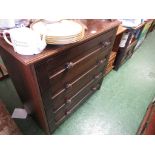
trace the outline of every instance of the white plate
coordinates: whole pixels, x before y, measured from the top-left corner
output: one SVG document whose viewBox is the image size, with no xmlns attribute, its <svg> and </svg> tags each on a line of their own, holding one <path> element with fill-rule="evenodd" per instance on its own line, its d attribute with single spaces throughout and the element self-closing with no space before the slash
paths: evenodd
<svg viewBox="0 0 155 155">
<path fill-rule="evenodd" d="M 80 24 L 73 21 L 64 20 L 56 23 L 51 24 L 47 24 L 47 36 L 57 36 L 55 37 L 59 36 L 57 37 L 63 36 L 61 37 L 66 36 L 71 36 L 76 35 L 82 32 L 80 31 L 83 31 L 83 27 Z"/>
<path fill-rule="evenodd" d="M 42 34 L 46 34 L 46 24 L 44 22 L 40 21 L 38 22 L 37 22 L 33 24 L 30 26 L 31 28 L 32 29 L 38 33 L 42 35 Z"/>
<path fill-rule="evenodd" d="M 35 23 L 34 22 L 31 26 L 32 29 L 40 34 L 45 34 L 46 36 L 46 40 L 47 44 L 67 44 L 75 42 L 81 40 L 84 36 L 84 29 L 82 25 L 76 22 L 69 20 L 60 20 L 62 21 L 50 24 L 44 23 L 43 21 L 39 21 Z"/>
</svg>

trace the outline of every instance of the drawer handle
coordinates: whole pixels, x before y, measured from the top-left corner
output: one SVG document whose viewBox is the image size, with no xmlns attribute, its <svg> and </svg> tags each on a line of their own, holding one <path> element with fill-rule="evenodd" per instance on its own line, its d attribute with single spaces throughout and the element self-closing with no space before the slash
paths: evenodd
<svg viewBox="0 0 155 155">
<path fill-rule="evenodd" d="M 72 84 L 66 84 L 65 88 L 68 89 L 72 87 Z"/>
<path fill-rule="evenodd" d="M 71 99 L 67 99 L 66 102 L 67 104 L 71 104 L 72 103 Z"/>
<path fill-rule="evenodd" d="M 65 67 L 66 69 L 70 69 L 73 68 L 74 64 L 73 62 L 68 62 L 70 63 L 67 63 Z"/>
<path fill-rule="evenodd" d="M 92 90 L 95 91 L 99 89 L 100 84 L 97 84 L 96 87 L 93 87 Z"/>
<path fill-rule="evenodd" d="M 110 41 L 105 41 L 107 42 L 102 42 L 102 46 L 105 47 L 109 46 L 111 43 Z"/>
<path fill-rule="evenodd" d="M 92 90 L 95 91 L 97 90 L 97 87 L 93 87 Z"/>
<path fill-rule="evenodd" d="M 97 75 L 93 78 L 95 79 L 99 79 L 100 75 L 101 74 Z"/>
<path fill-rule="evenodd" d="M 102 65 L 104 62 L 104 60 L 100 60 L 99 63 L 99 65 Z"/>
<path fill-rule="evenodd" d="M 66 111 L 65 114 L 68 115 L 71 113 L 68 111 Z"/>
<path fill-rule="evenodd" d="M 106 44 L 105 45 L 106 47 L 110 45 L 111 43 L 112 42 L 108 41 L 104 43 Z"/>
</svg>

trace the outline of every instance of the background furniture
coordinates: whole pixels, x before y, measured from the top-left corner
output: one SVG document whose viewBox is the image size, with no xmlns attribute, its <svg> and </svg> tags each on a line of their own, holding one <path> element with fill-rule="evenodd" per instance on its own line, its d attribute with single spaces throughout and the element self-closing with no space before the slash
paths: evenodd
<svg viewBox="0 0 155 155">
<path fill-rule="evenodd" d="M 137 132 L 137 134 L 142 135 L 155 135 L 155 101 L 152 101 L 152 103 L 150 103 L 148 107 L 145 115 L 143 119 Z"/>
<path fill-rule="evenodd" d="M 145 22 L 143 28 L 138 38 L 136 47 L 135 48 L 136 50 L 139 46 L 140 48 L 141 43 L 142 44 L 146 37 L 149 31 L 149 29 L 151 26 L 153 22 L 153 20 L 148 20 L 146 21 Z"/>
<path fill-rule="evenodd" d="M 9 113 L 4 105 L 4 103 L 2 103 L 1 99 L 0 101 L 0 135 L 17 135 L 21 134 L 21 133 L 20 129 L 19 129 L 14 121 L 11 117 Z"/>
<path fill-rule="evenodd" d="M 125 33 L 127 29 L 124 27 L 122 27 L 121 24 L 118 28 L 116 35 L 116 37 L 114 43 L 113 48 L 110 55 L 108 62 L 108 64 L 106 68 L 106 75 L 114 68 L 114 64 L 116 57 L 116 56 L 118 53 L 119 45 L 123 35 L 123 33 Z"/>
<path fill-rule="evenodd" d="M 41 53 L 36 55 L 30 56 L 26 56 L 20 55 L 15 52 L 12 47 L 7 44 L 4 39 L 0 38 L 0 47 L 1 45 L 0 53 L 9 73 L 12 80 L 23 103 L 28 103 L 33 106 L 35 115 L 38 121 L 47 134 L 52 132 L 81 104 L 85 102 L 87 98 L 91 96 L 95 91 L 99 89 L 103 79 L 105 75 L 105 68 L 111 52 L 115 38 L 117 29 L 120 23 L 120 22 L 116 20 L 112 21 L 106 20 L 85 20 L 85 22 L 87 29 L 85 36 L 82 40 L 76 43 L 67 45 L 59 46 L 50 45 Z"/>
<path fill-rule="evenodd" d="M 149 33 L 155 30 L 155 19 L 154 19 L 149 29 L 148 33 Z"/>
<path fill-rule="evenodd" d="M 115 66 L 114 69 L 117 70 L 118 70 L 120 66 L 126 62 L 133 54 L 135 50 L 134 49 L 136 45 L 140 35 L 143 29 L 144 25 L 144 23 L 140 24 L 139 26 L 131 28 L 127 28 L 126 32 L 123 35 L 125 36 L 126 34 L 127 38 L 123 47 L 119 47 L 118 53 L 116 57 L 116 59 L 114 65 Z M 122 38 L 124 38 L 123 36 Z"/>
</svg>

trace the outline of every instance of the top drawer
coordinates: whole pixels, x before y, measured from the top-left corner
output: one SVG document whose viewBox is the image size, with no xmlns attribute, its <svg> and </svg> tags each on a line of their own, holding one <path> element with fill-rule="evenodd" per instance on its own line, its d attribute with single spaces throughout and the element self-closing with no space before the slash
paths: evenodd
<svg viewBox="0 0 155 155">
<path fill-rule="evenodd" d="M 95 50 L 100 47 L 102 47 L 103 50 L 111 47 L 113 42 L 113 38 L 115 34 L 116 29 L 113 29 L 97 37 L 79 45 L 68 50 L 64 51 L 60 54 L 54 57 L 50 58 L 47 62 L 47 68 L 49 76 L 50 76 L 56 73 L 65 68 L 66 61 L 67 62 L 68 62 L 74 59 L 76 61 L 80 59 L 89 53 L 94 51 Z"/>
</svg>

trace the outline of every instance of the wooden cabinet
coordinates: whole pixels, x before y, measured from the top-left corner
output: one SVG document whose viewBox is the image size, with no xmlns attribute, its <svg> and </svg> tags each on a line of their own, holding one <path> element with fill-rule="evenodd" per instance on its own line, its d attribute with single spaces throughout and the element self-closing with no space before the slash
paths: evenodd
<svg viewBox="0 0 155 155">
<path fill-rule="evenodd" d="M 152 23 L 147 34 L 155 30 L 155 18 L 152 22 Z"/>
<path fill-rule="evenodd" d="M 118 53 L 119 47 L 119 45 L 122 38 L 124 31 L 125 33 L 127 29 L 124 27 L 121 26 L 121 24 L 118 28 L 115 39 L 113 47 L 111 52 L 110 55 L 108 62 L 108 64 L 106 68 L 106 75 L 114 68 L 115 64 L 114 63 L 118 54 L 120 53 Z"/>
<path fill-rule="evenodd" d="M 141 122 L 137 132 L 138 135 L 155 135 L 155 101 L 152 101 L 148 106 L 145 114 L 142 121 Z"/>
<path fill-rule="evenodd" d="M 22 56 L 15 53 L 11 47 L 5 43 L 3 39 L 1 39 L 1 48 L 0 52 L 16 88 L 23 102 L 28 102 L 33 105 L 35 115 L 36 115 L 39 122 L 46 132 L 46 133 L 50 133 L 54 131 L 58 126 L 90 96 L 97 90 L 99 89 L 105 74 L 105 69 L 115 38 L 116 33 L 119 23 L 118 21 L 98 20 L 87 20 L 87 30 L 84 39 L 76 43 L 68 45 L 60 46 L 56 46 L 50 45 L 41 53 L 37 55 L 31 56 Z M 95 28 L 96 32 L 95 34 L 90 32 Z M 12 70 L 16 67 L 16 73 Z"/>
<path fill-rule="evenodd" d="M 146 37 L 153 22 L 154 21 L 150 19 L 150 20 L 145 21 L 145 24 L 138 39 L 138 41 L 136 47 L 136 48 L 140 47 L 143 42 L 144 41 Z"/>
<path fill-rule="evenodd" d="M 117 53 L 116 59 L 114 63 L 115 68 L 113 69 L 118 70 L 120 66 L 126 62 L 133 54 L 135 50 L 135 46 L 137 45 L 137 42 L 142 31 L 144 26 L 144 23 L 142 23 L 142 24 L 136 27 L 131 28 L 127 28 L 124 34 L 123 35 L 122 39 L 120 44 L 121 44 L 118 50 L 118 55 Z M 124 42 L 122 45 L 122 41 Z"/>
</svg>

